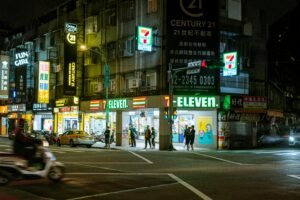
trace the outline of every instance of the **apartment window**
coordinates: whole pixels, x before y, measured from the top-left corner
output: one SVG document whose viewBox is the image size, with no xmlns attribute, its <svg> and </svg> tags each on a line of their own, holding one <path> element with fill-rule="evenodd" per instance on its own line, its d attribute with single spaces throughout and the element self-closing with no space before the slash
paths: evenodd
<svg viewBox="0 0 300 200">
<path fill-rule="evenodd" d="M 94 95 L 94 94 L 102 92 L 104 87 L 103 88 L 103 83 L 101 82 L 97 79 L 93 79 L 91 80 L 86 80 L 85 83 L 85 94 L 88 95 Z"/>
<path fill-rule="evenodd" d="M 127 22 L 133 20 L 135 17 L 135 7 L 134 0 L 129 0 L 127 1 L 126 1 L 122 3 L 121 2 L 120 9 L 120 22 Z"/>
<path fill-rule="evenodd" d="M 116 80 L 115 79 L 111 79 L 110 82 L 110 91 L 113 92 L 116 90 Z"/>
<path fill-rule="evenodd" d="M 153 51 L 157 51 L 159 47 L 160 40 L 159 39 L 158 29 L 153 29 Z"/>
<path fill-rule="evenodd" d="M 107 52 L 108 60 L 110 61 L 116 59 L 116 42 L 110 42 L 112 43 L 108 43 L 107 46 Z"/>
<path fill-rule="evenodd" d="M 148 14 L 157 12 L 157 0 L 146 0 L 148 1 L 147 6 L 147 12 Z"/>
<path fill-rule="evenodd" d="M 117 19 L 116 18 L 116 8 L 111 8 L 106 16 L 106 24 L 111 26 L 115 26 L 116 24 Z"/>
<path fill-rule="evenodd" d="M 156 76 L 156 72 L 149 72 L 151 73 L 147 73 L 146 76 L 146 87 L 155 87 L 157 85 Z"/>
<path fill-rule="evenodd" d="M 85 29 L 87 34 L 91 33 L 95 33 L 98 32 L 98 16 L 91 16 L 87 18 L 86 21 L 86 27 Z"/>
<path fill-rule="evenodd" d="M 43 37 L 40 37 L 40 50 L 44 51 L 45 49 L 45 36 L 41 36 Z"/>
<path fill-rule="evenodd" d="M 121 57 L 129 57 L 134 55 L 135 47 L 135 41 L 133 36 L 131 37 L 129 37 L 121 41 L 120 48 L 121 48 L 120 51 L 121 51 L 120 54 Z"/>
<path fill-rule="evenodd" d="M 52 32 L 50 35 L 50 45 L 51 47 L 55 46 L 55 36 L 56 36 L 55 32 Z"/>
</svg>

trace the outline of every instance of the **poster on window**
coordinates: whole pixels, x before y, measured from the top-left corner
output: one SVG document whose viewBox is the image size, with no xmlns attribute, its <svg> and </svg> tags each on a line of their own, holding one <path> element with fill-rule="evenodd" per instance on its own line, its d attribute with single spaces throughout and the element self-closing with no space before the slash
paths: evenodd
<svg viewBox="0 0 300 200">
<path fill-rule="evenodd" d="M 199 116 L 198 119 L 198 128 L 197 132 L 198 144 L 204 144 L 206 145 L 213 144 L 213 133 L 212 124 L 213 120 L 212 116 Z"/>
</svg>

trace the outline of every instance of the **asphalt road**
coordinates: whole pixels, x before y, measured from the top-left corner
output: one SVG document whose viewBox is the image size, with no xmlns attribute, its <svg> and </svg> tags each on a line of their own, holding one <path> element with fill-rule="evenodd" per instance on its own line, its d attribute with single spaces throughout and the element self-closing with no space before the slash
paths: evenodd
<svg viewBox="0 0 300 200">
<path fill-rule="evenodd" d="M 181 151 L 167 151 L 124 149 L 114 149 L 110 150 L 94 148 L 77 147 L 73 148 L 66 146 L 61 147 L 51 146 L 51 149 L 59 161 L 63 162 L 66 167 L 66 175 L 61 183 L 53 183 L 45 179 L 14 182 L 7 186 L 0 187 L 0 199 L 44 199 L 66 199 L 70 200 L 81 199 L 128 200 L 150 200 L 159 199 L 192 200 L 201 199 L 208 200 L 212 199 L 217 200 L 296 200 L 300 200 L 300 148 L 274 148 L 251 150 L 234 150 L 226 151 L 198 150 L 193 152 Z M 10 147 L 8 142 L 0 142 L 0 151 L 9 151 Z"/>
</svg>

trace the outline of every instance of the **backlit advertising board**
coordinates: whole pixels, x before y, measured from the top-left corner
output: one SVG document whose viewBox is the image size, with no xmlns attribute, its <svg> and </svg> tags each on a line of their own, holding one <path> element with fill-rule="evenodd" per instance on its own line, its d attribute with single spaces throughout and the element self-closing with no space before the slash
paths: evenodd
<svg viewBox="0 0 300 200">
<path fill-rule="evenodd" d="M 38 103 L 49 103 L 49 92 L 50 68 L 50 64 L 49 62 L 41 61 L 39 63 L 39 69 L 38 86 Z"/>
<path fill-rule="evenodd" d="M 76 94 L 76 86 L 77 66 L 77 37 L 76 33 L 71 32 L 67 32 L 65 33 L 64 52 L 64 92 L 63 90 L 64 95 L 71 96 L 75 96 Z"/>
<path fill-rule="evenodd" d="M 8 91 L 9 73 L 9 58 L 8 56 L 0 55 L 0 99 L 8 99 Z"/>
<path fill-rule="evenodd" d="M 180 68 L 192 62 L 202 60 L 200 61 L 219 60 L 219 53 L 220 49 L 219 44 L 219 0 L 167 0 L 167 36 L 166 45 L 167 63 L 172 65 L 172 69 Z M 186 73 L 186 71 L 178 73 L 174 84 L 175 94 L 181 94 L 187 90 L 190 94 L 193 90 L 196 94 L 200 91 L 205 91 L 211 93 L 217 93 L 215 87 L 219 85 L 219 72 L 215 71 L 203 70 L 201 68 L 200 73 Z M 211 89 L 214 91 L 209 91 Z"/>
<path fill-rule="evenodd" d="M 137 29 L 137 50 L 144 51 L 148 51 L 148 52 L 152 51 L 153 40 L 152 29 L 153 28 L 148 27 L 138 26 Z"/>
</svg>

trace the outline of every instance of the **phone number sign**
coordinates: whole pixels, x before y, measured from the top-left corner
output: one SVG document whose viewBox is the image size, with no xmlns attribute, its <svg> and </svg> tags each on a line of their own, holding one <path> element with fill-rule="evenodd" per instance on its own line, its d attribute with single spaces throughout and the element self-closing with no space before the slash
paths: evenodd
<svg viewBox="0 0 300 200">
<path fill-rule="evenodd" d="M 202 93 L 218 94 L 220 90 L 220 73 L 219 69 L 211 69 L 201 68 L 201 69 L 200 73 L 194 74 L 190 74 L 185 71 L 179 72 L 173 76 L 173 89 L 174 93 L 178 94 L 185 93 L 193 94 L 201 92 Z"/>
</svg>

